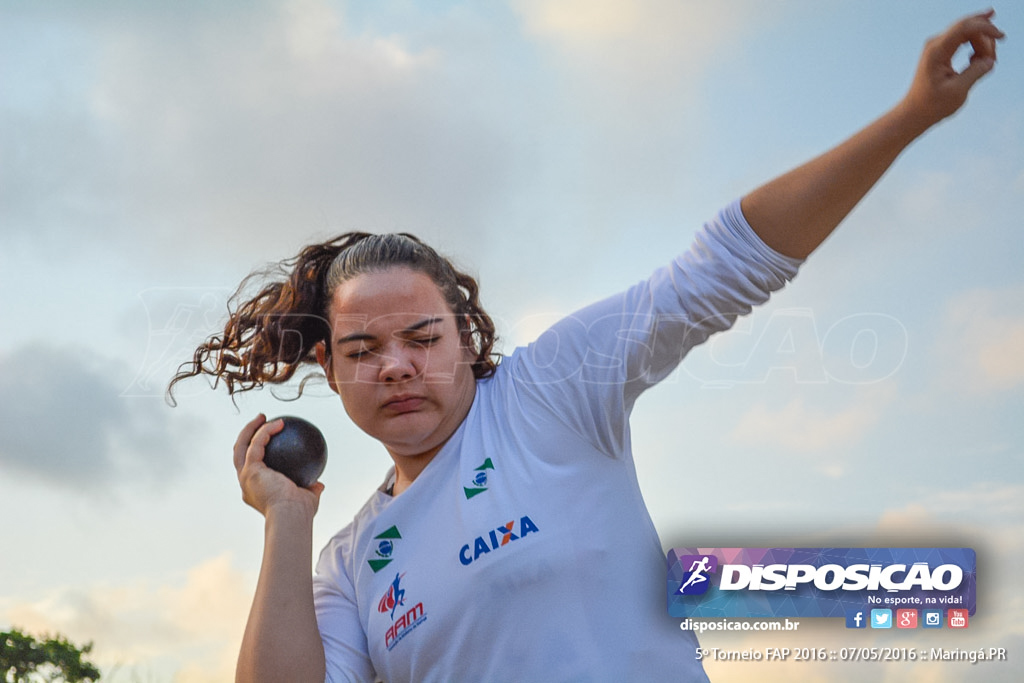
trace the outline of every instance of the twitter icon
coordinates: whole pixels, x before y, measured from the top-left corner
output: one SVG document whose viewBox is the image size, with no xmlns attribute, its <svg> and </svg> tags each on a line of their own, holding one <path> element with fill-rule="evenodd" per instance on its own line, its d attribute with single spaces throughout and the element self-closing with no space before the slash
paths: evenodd
<svg viewBox="0 0 1024 683">
<path fill-rule="evenodd" d="M 892 628 L 892 611 L 889 609 L 871 609 L 871 627 L 877 629 L 888 629 Z"/>
</svg>

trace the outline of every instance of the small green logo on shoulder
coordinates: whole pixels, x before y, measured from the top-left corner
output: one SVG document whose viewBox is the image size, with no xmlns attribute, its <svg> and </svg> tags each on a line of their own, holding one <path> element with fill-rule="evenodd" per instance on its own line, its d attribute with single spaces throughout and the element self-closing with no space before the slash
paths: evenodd
<svg viewBox="0 0 1024 683">
<path fill-rule="evenodd" d="M 470 499 L 479 494 L 488 490 L 488 477 L 487 470 L 495 470 L 490 458 L 487 458 L 481 465 L 473 470 L 474 473 L 469 486 L 464 486 L 464 491 L 466 499 Z"/>
<path fill-rule="evenodd" d="M 368 560 L 368 564 L 375 573 L 387 566 L 394 558 L 392 557 L 395 547 L 394 540 L 402 538 L 396 526 L 392 526 L 373 538 L 378 541 L 375 551 L 377 558 Z"/>
</svg>

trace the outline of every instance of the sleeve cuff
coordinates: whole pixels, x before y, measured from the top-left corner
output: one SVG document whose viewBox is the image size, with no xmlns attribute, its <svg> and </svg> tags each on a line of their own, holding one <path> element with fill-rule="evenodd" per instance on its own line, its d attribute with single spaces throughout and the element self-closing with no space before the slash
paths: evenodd
<svg viewBox="0 0 1024 683">
<path fill-rule="evenodd" d="M 723 222 L 732 234 L 747 247 L 758 259 L 784 275 L 787 281 L 793 279 L 805 259 L 790 257 L 777 252 L 765 243 L 749 224 L 742 212 L 740 199 L 736 199 L 721 211 Z"/>
</svg>

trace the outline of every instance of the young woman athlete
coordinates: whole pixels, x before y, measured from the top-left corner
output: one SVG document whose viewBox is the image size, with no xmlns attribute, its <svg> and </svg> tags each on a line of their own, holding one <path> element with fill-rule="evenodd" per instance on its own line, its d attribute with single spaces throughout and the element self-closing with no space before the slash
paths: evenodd
<svg viewBox="0 0 1024 683">
<path fill-rule="evenodd" d="M 735 201 L 704 227 L 690 250 L 640 284 L 567 317 L 529 345 L 496 362 L 492 352 L 494 326 L 478 302 L 476 282 L 412 236 L 352 233 L 307 248 L 284 264 L 284 275 L 235 307 L 224 332 L 201 345 L 192 362 L 171 383 L 205 372 L 225 381 L 231 393 L 290 379 L 303 364 L 318 365 L 354 423 L 383 444 L 394 465 L 353 521 L 327 544 L 311 576 L 312 523 L 324 485 L 300 488 L 262 463 L 264 447 L 282 425 L 259 416 L 242 429 L 233 452 L 244 500 L 266 517 L 263 564 L 240 654 L 236 678 L 243 681 L 392 681 L 707 680 L 694 654 L 696 641 L 665 614 L 664 556 L 638 488 L 631 453 L 628 415 L 641 392 L 671 372 L 688 350 L 724 328 L 794 276 L 801 261 L 823 241 L 914 139 L 961 107 L 974 83 L 993 67 L 1000 31 L 991 23 L 992 11 L 962 19 L 927 43 L 908 93 L 894 108 L 841 145 Z M 950 61 L 965 42 L 974 49 L 969 65 L 958 74 Z"/>
</svg>

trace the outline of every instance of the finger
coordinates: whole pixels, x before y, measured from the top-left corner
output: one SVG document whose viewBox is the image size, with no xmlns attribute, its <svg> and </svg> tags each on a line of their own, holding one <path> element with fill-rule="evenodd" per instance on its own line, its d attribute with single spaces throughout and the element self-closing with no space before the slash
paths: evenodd
<svg viewBox="0 0 1024 683">
<path fill-rule="evenodd" d="M 983 38 L 993 41 L 1004 38 L 1005 34 L 990 21 L 995 12 L 991 11 L 965 18 L 951 26 L 946 32 L 937 37 L 933 45 L 936 57 L 944 61 L 951 60 L 956 52 L 962 44 L 970 42 L 976 51 L 978 50 Z M 986 47 L 982 46 L 981 50 L 986 51 Z M 986 57 L 990 55 L 982 55 Z"/>
<path fill-rule="evenodd" d="M 986 59 L 994 61 L 996 57 L 996 39 L 988 35 L 981 34 L 973 36 L 969 39 L 972 49 L 971 61 L 978 59 Z"/>
<path fill-rule="evenodd" d="M 258 462 L 262 463 L 265 453 L 265 449 L 271 438 L 282 430 L 284 426 L 284 420 L 279 418 L 264 424 L 258 429 L 249 444 L 245 454 L 245 464 Z"/>
<path fill-rule="evenodd" d="M 956 78 L 964 89 L 968 89 L 993 69 L 996 61 L 992 58 L 983 58 L 979 59 L 972 59 L 970 63 Z"/>
<path fill-rule="evenodd" d="M 240 471 L 244 464 L 246 451 L 255 433 L 266 421 L 266 416 L 261 413 L 243 427 L 233 447 L 233 459 L 236 470 Z"/>
</svg>

